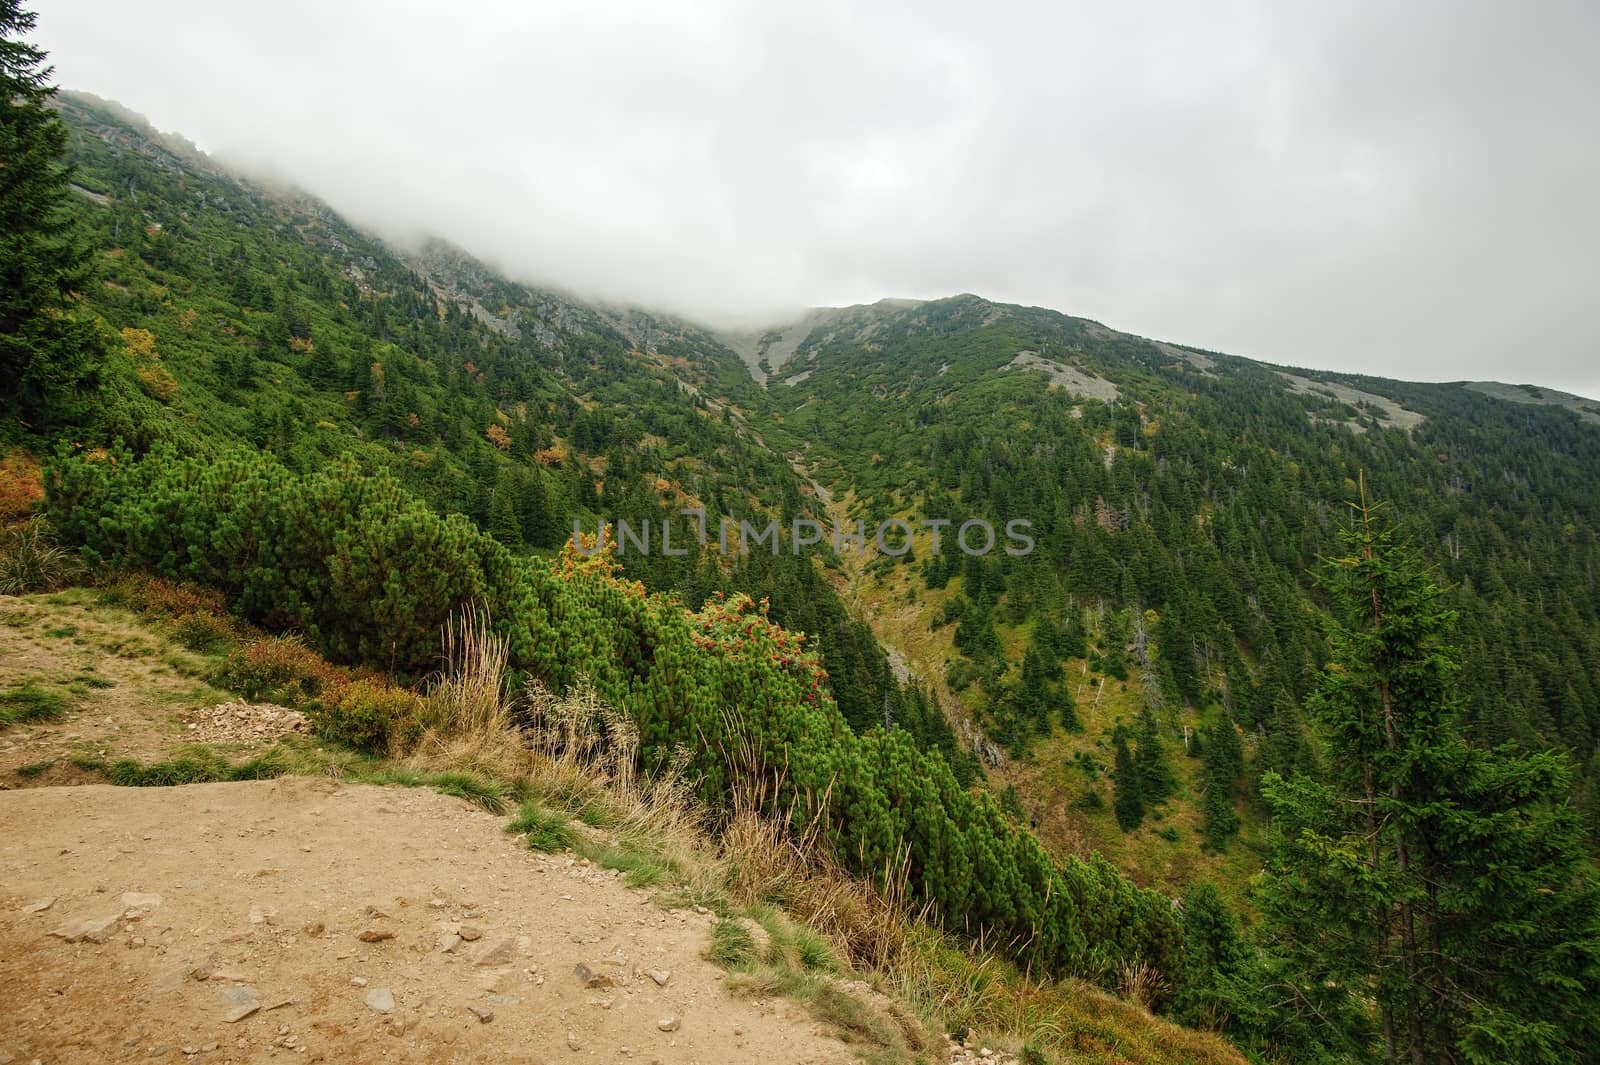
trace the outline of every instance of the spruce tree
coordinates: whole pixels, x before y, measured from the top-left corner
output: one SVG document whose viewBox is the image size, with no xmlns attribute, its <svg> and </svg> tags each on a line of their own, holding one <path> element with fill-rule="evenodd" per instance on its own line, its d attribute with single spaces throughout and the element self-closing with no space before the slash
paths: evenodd
<svg viewBox="0 0 1600 1065">
<path fill-rule="evenodd" d="M 1154 713 L 1147 704 L 1140 712 L 1138 722 L 1137 764 L 1140 777 L 1142 799 L 1147 804 L 1159 803 L 1171 795 L 1175 787 L 1175 781 L 1171 768 L 1166 761 L 1164 748 L 1160 740 L 1158 724 Z"/>
<path fill-rule="evenodd" d="M 1460 735 L 1455 688 L 1456 654 L 1449 641 L 1453 617 L 1425 567 L 1384 529 L 1363 497 L 1327 584 L 1334 609 L 1330 662 L 1321 673 L 1310 705 L 1327 738 L 1329 780 L 1268 775 L 1262 788 L 1272 811 L 1275 836 L 1259 901 L 1267 946 L 1283 979 L 1269 994 L 1286 1003 L 1276 1023 L 1305 1025 L 1320 1046 L 1407 1063 L 1585 1061 L 1600 1037 L 1600 1021 L 1592 1007 L 1600 987 L 1600 900 L 1566 795 L 1569 784 L 1565 761 L 1553 753 L 1474 748 Z M 1365 1029 L 1360 1016 L 1370 1001 L 1375 1025 Z"/>
<path fill-rule="evenodd" d="M 1206 730 L 1202 747 L 1204 794 L 1202 810 L 1204 816 L 1203 833 L 1206 848 L 1213 850 L 1222 850 L 1230 837 L 1238 831 L 1240 823 L 1234 805 L 1237 780 L 1243 769 L 1242 748 L 1232 719 L 1226 713 L 1215 726 Z"/>
<path fill-rule="evenodd" d="M 1124 832 L 1130 831 L 1142 822 L 1144 814 L 1144 804 L 1141 792 L 1141 775 L 1126 742 L 1122 729 L 1118 727 L 1114 735 L 1114 761 L 1113 774 L 1114 808 L 1118 823 Z"/>
<path fill-rule="evenodd" d="M 19 39 L 35 27 L 36 14 L 21 10 L 19 0 L 0 0 L 0 131 L 0 413 L 40 429 L 78 416 L 83 395 L 95 385 L 103 345 L 95 323 L 74 313 L 76 296 L 88 283 L 91 251 L 74 241 L 75 224 L 66 207 L 70 194 L 68 169 L 61 164 L 67 131 L 48 103 L 57 90 L 48 83 L 53 69 L 43 65 L 47 53 Z"/>
<path fill-rule="evenodd" d="M 1200 879 L 1189 886 L 1182 901 L 1183 945 L 1183 966 L 1172 1003 L 1172 1015 L 1184 1024 L 1213 1029 L 1224 1029 L 1234 1011 L 1240 976 L 1247 968 L 1249 955 L 1239 930 L 1238 921 L 1212 882 Z"/>
</svg>

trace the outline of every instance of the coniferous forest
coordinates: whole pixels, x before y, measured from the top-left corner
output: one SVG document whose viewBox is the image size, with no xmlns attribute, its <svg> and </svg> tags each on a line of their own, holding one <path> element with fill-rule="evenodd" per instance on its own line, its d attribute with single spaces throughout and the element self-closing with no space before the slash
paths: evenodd
<svg viewBox="0 0 1600 1065">
<path fill-rule="evenodd" d="M 0 174 L 0 447 L 40 460 L 42 528 L 95 574 L 144 572 L 214 590 L 237 618 L 299 639 L 329 660 L 414 684 L 434 668 L 440 629 L 467 606 L 487 612 L 516 677 L 563 691 L 585 682 L 637 726 L 641 770 L 681 757 L 706 808 L 726 815 L 738 782 L 759 779 L 767 811 L 813 833 L 864 879 L 902 868 L 912 897 L 942 929 L 1000 950 L 1039 978 L 1079 977 L 1115 988 L 1133 965 L 1159 974 L 1158 1012 L 1219 1033 L 1260 1062 L 1592 1062 L 1600 1049 L 1600 406 L 1527 387 L 1414 383 L 1296 369 L 1140 338 L 1076 317 L 967 296 L 830 311 L 773 366 L 780 328 L 745 353 L 738 339 L 666 314 L 608 307 L 512 280 L 443 241 L 403 247 L 363 232 L 309 195 L 240 177 L 113 103 L 55 89 L 17 0 L 0 0 Z M 569 538 L 619 520 L 670 524 L 683 553 L 574 550 Z M 785 530 L 775 549 L 723 553 L 685 513 Z M 952 542 L 970 520 L 1029 523 L 1032 551 L 969 553 Z M 905 554 L 873 551 L 873 531 L 898 520 L 913 530 Z M 831 530 L 811 550 L 790 550 L 797 519 Z M 860 523 L 862 547 L 830 535 Z"/>
</svg>

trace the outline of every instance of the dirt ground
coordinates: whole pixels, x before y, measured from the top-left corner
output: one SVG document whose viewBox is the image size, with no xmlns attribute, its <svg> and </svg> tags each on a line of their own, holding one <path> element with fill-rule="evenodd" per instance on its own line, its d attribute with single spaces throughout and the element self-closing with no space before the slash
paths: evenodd
<svg viewBox="0 0 1600 1065">
<path fill-rule="evenodd" d="M 213 738 L 195 735 L 184 716 L 226 702 L 231 697 L 206 683 L 207 661 L 144 625 L 126 611 L 96 603 L 91 592 L 75 589 L 55 596 L 0 597 L 0 690 L 31 682 L 68 694 L 68 712 L 57 719 L 22 723 L 0 730 L 0 788 L 77 783 L 95 778 L 73 769 L 72 759 L 159 758 L 173 746 Z M 223 749 L 241 751 L 257 743 L 224 745 Z"/>
<path fill-rule="evenodd" d="M 433 792 L 284 777 L 270 781 L 131 790 L 98 785 L 0 790 L 0 1062 L 93 1063 L 118 1061 L 516 1063 L 575 1061 L 690 1063 L 841 1063 L 855 1060 L 849 1049 L 786 1002 L 737 999 L 723 992 L 721 971 L 703 958 L 712 917 L 687 910 L 666 911 L 580 858 L 532 853 L 501 830 L 505 819 Z"/>
</svg>

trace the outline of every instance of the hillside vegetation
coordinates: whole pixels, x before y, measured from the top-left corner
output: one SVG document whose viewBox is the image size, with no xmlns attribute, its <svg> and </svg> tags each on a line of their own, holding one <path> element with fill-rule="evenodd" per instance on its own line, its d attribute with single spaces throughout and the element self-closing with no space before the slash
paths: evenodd
<svg viewBox="0 0 1600 1065">
<path fill-rule="evenodd" d="M 1043 1056 L 1119 1050 L 1075 1029 L 1097 984 L 1273 1060 L 1590 1061 L 1600 1038 L 1589 1004 L 1600 979 L 1600 901 L 1591 858 L 1600 838 L 1600 433 L 1572 403 L 1510 402 L 1482 390 L 1294 371 L 1129 336 L 1082 319 L 965 296 L 822 312 L 753 340 L 512 282 L 448 245 L 397 248 L 352 227 L 310 196 L 241 179 L 114 105 L 9 74 L 18 192 L 7 193 L 6 414 L 0 578 L 9 594 L 85 579 L 188 601 L 172 620 L 197 650 L 226 655 L 206 682 L 302 709 L 332 749 L 379 776 L 455 737 L 477 745 L 412 777 L 493 806 L 526 802 L 515 824 L 536 846 L 567 847 L 584 804 L 536 788 L 528 766 L 594 754 L 643 816 L 658 800 L 695 811 L 706 854 L 751 825 L 927 939 L 919 950 L 857 959 L 886 973 L 938 973 L 935 1024 L 1007 1014 Z M 862 523 L 867 548 L 719 553 L 684 511 L 754 523 Z M 204 753 L 76 767 L 135 784 L 325 771 L 327 762 L 285 750 L 239 764 Z M 675 521 L 681 556 L 569 539 L 571 523 Z M 1137 1052 L 1148 1060 L 1208 1060 L 1221 1043 L 1162 1027 Z M 1031 549 L 970 552 L 957 533 L 971 519 L 1028 530 Z M 727 931 L 729 967 L 815 1003 L 821 983 L 770 973 Z M 49 718 L 71 706 L 37 685 L 8 694 L 7 722 Z M 551 706 L 587 706 L 588 740 L 549 732 Z M 907 554 L 872 553 L 873 532 L 893 520 L 913 528 Z M 804 909 L 803 894 L 740 901 Z M 7 40 L 32 24 L 6 5 Z"/>
</svg>

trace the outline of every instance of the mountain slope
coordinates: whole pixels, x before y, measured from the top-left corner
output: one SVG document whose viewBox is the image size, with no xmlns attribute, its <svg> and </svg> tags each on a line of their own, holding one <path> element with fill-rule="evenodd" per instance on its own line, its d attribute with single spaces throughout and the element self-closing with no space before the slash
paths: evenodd
<svg viewBox="0 0 1600 1065">
<path fill-rule="evenodd" d="M 105 422 L 139 447 L 165 437 L 192 451 L 245 441 L 305 470 L 349 453 L 514 546 L 553 547 L 573 519 L 673 519 L 684 505 L 733 516 L 822 514 L 826 508 L 870 525 L 895 515 L 1032 521 L 1040 547 L 1029 557 L 930 555 L 925 536 L 910 563 L 848 559 L 828 586 L 806 559 L 624 557 L 628 572 L 697 606 L 715 591 L 750 590 L 774 598 L 774 620 L 821 635 L 842 708 L 859 729 L 888 714 L 960 763 L 969 748 L 1020 789 L 1029 815 L 1065 850 L 1105 849 L 1142 876 L 1176 889 L 1195 864 L 1201 790 L 1193 736 L 1226 720 L 1239 727 L 1255 772 L 1316 756 L 1298 706 L 1321 655 L 1316 593 L 1308 576 L 1359 476 L 1430 538 L 1430 548 L 1459 593 L 1469 646 L 1471 714 L 1483 738 L 1562 743 L 1581 764 L 1595 752 L 1599 652 L 1594 603 L 1596 434 L 1563 409 L 1486 397 L 1481 386 L 1423 385 L 1292 370 L 1120 333 L 1093 321 L 966 296 L 815 311 L 775 328 L 722 337 L 667 315 L 596 305 L 512 282 L 447 244 L 393 251 L 302 194 L 245 183 L 111 105 L 75 96 L 64 100 L 84 217 L 100 234 L 104 277 L 92 304 L 123 337 Z M 1110 738 L 1150 708 L 1181 790 L 1126 840 L 1111 820 Z M 933 699 L 906 694 L 842 596 L 898 651 Z M 1001 764 L 1041 743 L 1032 763 Z M 1044 666 L 1023 682 L 1029 649 Z"/>
<path fill-rule="evenodd" d="M 772 378 L 773 419 L 806 442 L 803 467 L 871 528 L 890 518 L 1031 520 L 1039 547 L 1029 556 L 932 554 L 931 535 L 918 535 L 911 562 L 882 559 L 860 566 L 857 593 L 880 637 L 1015 756 L 1035 755 L 999 776 L 1020 782 L 1028 812 L 1062 848 L 1108 850 L 1126 867 L 1174 888 L 1209 860 L 1195 850 L 1204 795 L 1197 739 L 1209 728 L 1238 727 L 1252 765 L 1239 782 L 1246 796 L 1260 771 L 1316 762 L 1316 744 L 1298 708 L 1324 655 L 1315 569 L 1360 481 L 1387 505 L 1453 588 L 1467 654 L 1466 715 L 1479 742 L 1560 746 L 1589 771 L 1577 794 L 1593 804 L 1596 742 L 1600 739 L 1600 539 L 1600 435 L 1579 402 L 1541 403 L 1527 391 L 1458 384 L 1420 384 L 1285 368 L 1121 334 L 1088 320 L 964 296 L 921 304 L 854 307 L 815 319 Z M 1179 781 L 1175 799 L 1125 843 L 1111 816 L 1110 756 L 1114 732 L 1132 730 L 1147 709 Z"/>
<path fill-rule="evenodd" d="M 564 294 L 520 284 L 441 241 L 397 249 L 348 225 L 329 207 L 302 193 L 242 179 L 112 103 L 72 93 L 60 98 L 81 221 L 99 247 L 100 282 L 86 302 L 116 336 L 95 432 L 143 450 L 162 441 L 193 454 L 214 454 L 234 443 L 259 448 L 300 472 L 350 457 L 364 470 L 382 469 L 444 514 L 462 514 L 514 550 L 549 551 L 569 537 L 573 523 L 676 521 L 676 543 L 691 542 L 685 506 L 738 518 L 805 513 L 812 505 L 801 482 L 749 419 L 769 402 L 731 351 L 693 324 L 636 309 L 591 305 Z M 818 639 L 847 717 L 860 726 L 876 719 L 887 701 L 923 744 L 941 746 L 962 763 L 942 718 L 916 693 L 901 691 L 868 630 L 853 621 L 809 560 L 787 555 L 752 567 L 693 547 L 688 558 L 625 554 L 626 572 L 696 608 L 716 592 L 748 591 L 772 601 L 773 619 Z"/>
</svg>

